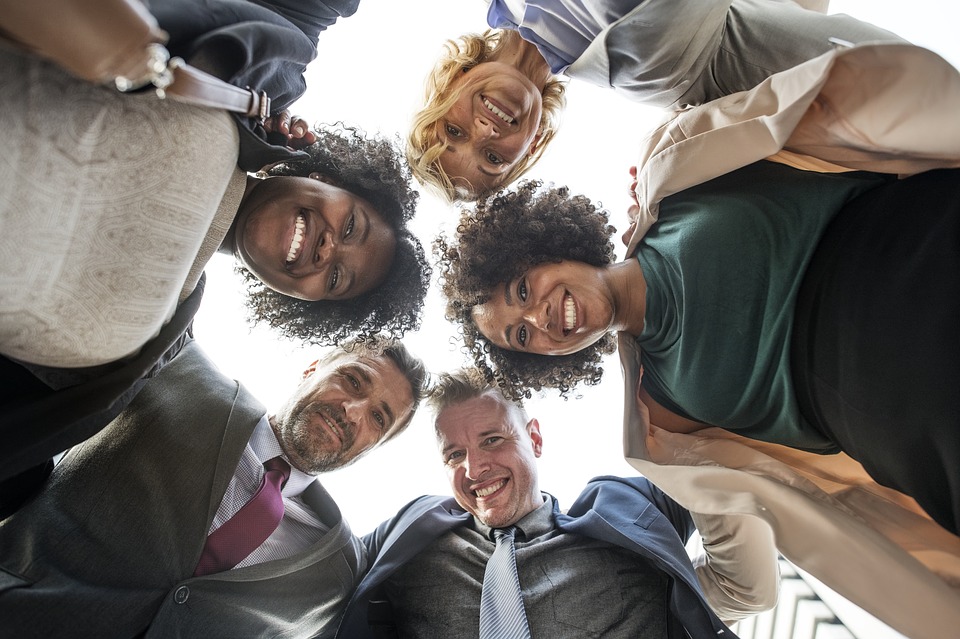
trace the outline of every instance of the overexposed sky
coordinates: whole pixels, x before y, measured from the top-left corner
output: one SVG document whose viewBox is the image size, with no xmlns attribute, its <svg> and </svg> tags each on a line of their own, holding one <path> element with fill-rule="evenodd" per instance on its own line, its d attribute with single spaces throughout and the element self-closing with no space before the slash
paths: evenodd
<svg viewBox="0 0 960 639">
<path fill-rule="evenodd" d="M 307 72 L 308 91 L 293 111 L 311 121 L 344 123 L 389 135 L 403 135 L 422 91 L 422 81 L 446 38 L 485 28 L 486 4 L 481 0 L 363 0 L 357 13 L 321 34 L 318 58 Z M 529 176 L 570 186 L 574 192 L 584 193 L 610 210 L 612 224 L 623 228 L 627 206 L 628 168 L 633 162 L 638 141 L 659 117 L 656 110 L 630 102 L 610 92 L 575 81 L 568 84 L 568 107 L 559 133 L 544 158 Z M 528 413 L 540 420 L 545 451 L 540 462 L 541 488 L 556 495 L 564 506 L 569 505 L 590 477 L 601 474 L 634 474 L 622 458 L 621 437 L 622 380 L 615 355 L 610 360 L 601 386 L 583 390 L 579 398 L 563 401 L 553 394 L 527 402 Z M 294 390 L 302 370 L 320 353 L 320 349 L 277 340 L 268 329 L 250 329 L 244 319 L 241 286 L 232 272 L 232 258 L 218 255 L 209 267 L 206 295 L 194 328 L 198 340 L 225 373 L 242 381 L 270 410 L 278 406 Z M 430 417 L 424 409 L 403 436 L 363 458 L 350 468 L 321 476 L 356 533 L 363 535 L 418 495 L 449 493 L 434 441 Z M 956 31 L 960 12 L 951 0 L 834 0 L 831 8 L 887 28 L 916 43 L 931 47 L 956 65 L 960 62 L 960 39 Z M 404 341 L 434 372 L 465 365 L 454 328 L 443 319 L 442 301 L 433 289 L 426 305 L 422 330 Z M 424 194 L 413 228 L 428 249 L 439 228 L 451 229 L 457 216 L 454 210 Z"/>
</svg>

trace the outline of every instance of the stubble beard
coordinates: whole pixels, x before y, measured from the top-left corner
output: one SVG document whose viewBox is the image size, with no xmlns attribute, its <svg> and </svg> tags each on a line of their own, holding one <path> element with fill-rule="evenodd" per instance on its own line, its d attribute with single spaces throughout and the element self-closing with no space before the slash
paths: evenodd
<svg viewBox="0 0 960 639">
<path fill-rule="evenodd" d="M 350 460 L 343 460 L 352 443 L 349 428 L 343 432 L 344 439 L 342 443 L 328 431 L 328 426 L 323 422 L 324 414 L 317 404 L 309 404 L 298 408 L 288 416 L 281 427 L 284 448 L 288 448 L 288 455 L 292 452 L 297 456 L 301 463 L 303 471 L 313 475 L 338 469 L 348 464 Z M 328 409 L 328 413 L 335 412 Z"/>
</svg>

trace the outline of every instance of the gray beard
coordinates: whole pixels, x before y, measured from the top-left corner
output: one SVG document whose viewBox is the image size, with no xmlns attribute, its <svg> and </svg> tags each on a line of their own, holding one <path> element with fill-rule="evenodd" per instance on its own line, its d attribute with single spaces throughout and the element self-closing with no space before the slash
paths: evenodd
<svg viewBox="0 0 960 639">
<path fill-rule="evenodd" d="M 318 411 L 311 404 L 300 410 L 293 419 L 288 419 L 281 429 L 284 434 L 284 444 L 292 449 L 307 468 L 301 469 L 310 474 L 317 474 L 334 470 L 348 465 L 352 460 L 344 461 L 345 450 L 350 448 L 353 442 L 350 430 L 345 431 L 343 445 L 334 450 L 328 450 L 325 446 L 319 451 L 317 444 L 328 443 L 335 444 L 339 443 L 329 432 L 323 431 L 323 435 L 315 436 L 309 417 Z"/>
</svg>

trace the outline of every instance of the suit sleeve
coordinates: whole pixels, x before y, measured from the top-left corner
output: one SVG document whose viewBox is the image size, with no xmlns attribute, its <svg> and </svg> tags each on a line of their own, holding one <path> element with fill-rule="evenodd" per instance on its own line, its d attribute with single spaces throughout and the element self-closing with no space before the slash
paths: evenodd
<svg viewBox="0 0 960 639">
<path fill-rule="evenodd" d="M 702 538 L 704 553 L 692 559 L 699 582 L 710 605 L 721 619 L 728 623 L 771 609 L 776 605 L 780 580 L 778 558 L 772 531 L 765 521 L 746 515 L 708 515 L 690 513 Z"/>
</svg>

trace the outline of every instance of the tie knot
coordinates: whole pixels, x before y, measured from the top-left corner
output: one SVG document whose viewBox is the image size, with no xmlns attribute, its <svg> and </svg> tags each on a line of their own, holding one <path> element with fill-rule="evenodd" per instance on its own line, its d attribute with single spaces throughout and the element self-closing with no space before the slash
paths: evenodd
<svg viewBox="0 0 960 639">
<path fill-rule="evenodd" d="M 278 456 L 267 460 L 264 464 L 265 472 L 270 473 L 280 473 L 281 477 L 280 485 L 285 484 L 289 477 L 291 469 L 289 465 L 282 457 Z"/>
<path fill-rule="evenodd" d="M 513 539 L 515 534 L 516 528 L 512 526 L 504 528 L 498 529 L 494 529 L 494 539 L 498 542 L 504 539 Z"/>
</svg>

